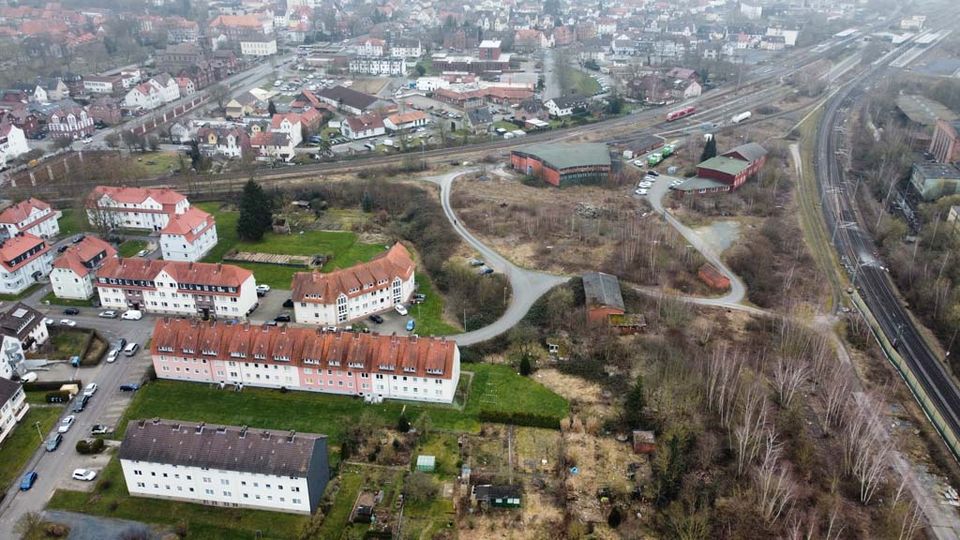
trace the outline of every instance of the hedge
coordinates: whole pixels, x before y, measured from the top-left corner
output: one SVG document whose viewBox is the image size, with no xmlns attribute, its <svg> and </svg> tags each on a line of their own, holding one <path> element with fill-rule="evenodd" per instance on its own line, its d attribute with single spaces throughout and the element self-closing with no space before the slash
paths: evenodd
<svg viewBox="0 0 960 540">
<path fill-rule="evenodd" d="M 64 380 L 60 381 L 39 381 L 23 384 L 24 392 L 37 391 L 58 391 L 64 384 L 74 384 L 78 386 L 78 388 L 83 388 L 83 384 L 81 380 Z"/>
<path fill-rule="evenodd" d="M 486 410 L 481 410 L 478 417 L 481 422 L 508 424 L 520 426 L 535 427 L 551 429 L 560 429 L 560 418 L 525 412 L 510 412 Z"/>
<path fill-rule="evenodd" d="M 97 438 L 89 441 L 84 439 L 79 440 L 76 444 L 76 451 L 81 454 L 87 455 L 100 453 L 105 448 L 105 443 L 103 439 Z"/>
</svg>

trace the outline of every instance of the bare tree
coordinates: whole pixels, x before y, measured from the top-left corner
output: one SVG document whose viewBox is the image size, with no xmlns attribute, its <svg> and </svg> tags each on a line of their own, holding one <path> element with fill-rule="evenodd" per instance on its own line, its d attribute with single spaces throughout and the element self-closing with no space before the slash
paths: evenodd
<svg viewBox="0 0 960 540">
<path fill-rule="evenodd" d="M 796 496 L 797 487 L 788 470 L 781 462 L 782 446 L 776 441 L 776 437 L 772 430 L 766 430 L 764 441 L 764 448 L 760 465 L 756 468 L 754 476 L 754 486 L 760 513 L 768 523 L 773 524 L 780 518 Z"/>
<path fill-rule="evenodd" d="M 840 423 L 842 416 L 844 404 L 848 401 L 850 386 L 850 375 L 847 366 L 837 363 L 826 378 L 825 397 L 824 395 L 826 420 L 829 425 L 836 426 Z"/>
<path fill-rule="evenodd" d="M 796 393 L 806 382 L 810 371 L 809 365 L 805 360 L 799 359 L 790 359 L 778 358 L 774 371 L 773 378 L 774 386 L 777 393 L 777 398 L 780 405 L 785 408 L 789 408 Z"/>
<path fill-rule="evenodd" d="M 768 429 L 768 405 L 764 387 L 758 383 L 753 383 L 748 387 L 743 399 L 740 422 L 733 431 L 733 445 L 737 459 L 737 473 L 740 477 L 746 472 L 747 466 L 755 460 L 759 453 Z"/>
<path fill-rule="evenodd" d="M 923 513 L 920 507 L 914 502 L 912 501 L 904 515 L 898 539 L 901 540 L 910 540 L 914 538 L 922 522 Z"/>
<path fill-rule="evenodd" d="M 739 385 L 743 362 L 742 356 L 738 352 L 731 353 L 725 345 L 714 350 L 712 355 L 706 360 L 704 373 L 707 392 L 707 401 L 711 409 L 718 414 L 721 426 L 729 427 L 734 411 Z"/>
<path fill-rule="evenodd" d="M 844 416 L 843 449 L 843 462 L 844 470 L 858 481 L 860 501 L 863 505 L 869 503 L 884 480 L 888 462 L 892 446 L 882 427 L 882 419 L 877 410 L 882 404 L 865 395 L 859 403 L 851 402 L 846 409 Z"/>
</svg>

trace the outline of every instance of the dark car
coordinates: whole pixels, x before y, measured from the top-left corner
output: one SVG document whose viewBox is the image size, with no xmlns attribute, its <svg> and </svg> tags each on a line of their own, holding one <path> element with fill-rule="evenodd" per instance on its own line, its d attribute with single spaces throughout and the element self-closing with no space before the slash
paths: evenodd
<svg viewBox="0 0 960 540">
<path fill-rule="evenodd" d="M 63 313 L 67 315 L 77 315 L 80 313 L 79 309 L 70 307 L 72 308 L 68 308 L 64 309 Z"/>
<path fill-rule="evenodd" d="M 63 439 L 63 434 L 59 433 L 55 433 L 46 441 L 45 448 L 47 452 L 52 452 L 56 450 L 59 446 Z"/>
<path fill-rule="evenodd" d="M 76 244 L 84 240 L 85 236 L 86 235 L 80 234 L 72 240 L 72 243 Z"/>
<path fill-rule="evenodd" d="M 648 175 L 656 177 L 660 175 L 658 172 L 651 170 L 647 172 Z"/>
<path fill-rule="evenodd" d="M 369 320 L 377 324 L 382 324 L 384 321 L 383 317 L 379 315 L 374 314 L 369 316 Z"/>
<path fill-rule="evenodd" d="M 82 412 L 85 408 L 89 401 L 91 397 L 90 395 L 84 395 L 76 398 L 72 411 L 76 413 Z"/>
<path fill-rule="evenodd" d="M 62 245 L 57 248 L 57 252 L 60 253 L 62 253 L 66 251 L 71 246 L 67 245 Z"/>
<path fill-rule="evenodd" d="M 282 313 L 274 318 L 275 323 L 276 322 L 291 322 L 292 319 L 289 313 Z"/>
<path fill-rule="evenodd" d="M 293 308 L 294 306 L 292 299 L 287 299 L 282 305 L 282 307 L 287 308 Z"/>
<path fill-rule="evenodd" d="M 120 350 L 122 351 L 125 347 L 128 341 L 124 338 L 119 338 L 116 343 L 115 345 L 116 349 Z"/>
<path fill-rule="evenodd" d="M 120 385 L 120 390 L 124 392 L 131 392 L 136 391 L 139 389 L 140 385 L 136 383 L 128 383 Z"/>
<path fill-rule="evenodd" d="M 38 473 L 34 471 L 30 471 L 25 473 L 21 480 L 20 486 L 19 490 L 24 491 L 29 490 L 34 484 L 38 477 Z"/>
</svg>

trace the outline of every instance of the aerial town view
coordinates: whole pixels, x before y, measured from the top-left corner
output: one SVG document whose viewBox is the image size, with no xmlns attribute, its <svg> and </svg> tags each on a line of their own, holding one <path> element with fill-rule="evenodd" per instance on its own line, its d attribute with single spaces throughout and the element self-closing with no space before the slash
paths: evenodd
<svg viewBox="0 0 960 540">
<path fill-rule="evenodd" d="M 484 0 L 478 4 L 439 0 L 0 0 L 0 540 L 261 540 L 960 539 L 960 1 L 949 0 Z"/>
</svg>

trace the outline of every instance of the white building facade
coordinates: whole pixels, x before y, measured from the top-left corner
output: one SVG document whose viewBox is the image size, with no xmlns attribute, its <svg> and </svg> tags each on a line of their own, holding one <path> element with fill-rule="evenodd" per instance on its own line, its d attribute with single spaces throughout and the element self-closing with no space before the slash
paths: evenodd
<svg viewBox="0 0 960 540">
<path fill-rule="evenodd" d="M 213 216 L 196 208 L 192 207 L 183 214 L 176 214 L 172 215 L 167 225 L 160 233 L 160 244 L 163 260 L 195 262 L 201 259 L 217 244 L 218 240 L 216 225 Z"/>
<path fill-rule="evenodd" d="M 47 203 L 39 199 L 29 198 L 6 209 L 0 215 L 0 226 L 5 232 L 5 236 L 12 237 L 20 233 L 28 233 L 41 238 L 50 238 L 59 235 L 59 226 L 58 221 L 62 216 L 62 212 L 54 209 Z"/>
<path fill-rule="evenodd" d="M 21 384 L 13 382 L 9 380 L 0 378 L 0 443 L 2 443 L 12 432 L 16 426 L 24 417 L 29 409 L 29 405 L 26 401 L 25 394 Z"/>
<path fill-rule="evenodd" d="M 379 76 L 402 76 L 406 74 L 407 70 L 406 57 L 357 56 L 349 61 L 349 69 L 351 73 L 360 74 L 365 74 Z"/>
<path fill-rule="evenodd" d="M 0 294 L 18 294 L 49 274 L 52 268 L 52 257 L 50 249 L 45 240 L 27 233 L 7 239 L 0 244 Z"/>
<path fill-rule="evenodd" d="M 182 214 L 190 208 L 190 204 L 186 197 L 168 188 L 134 188 L 103 186 L 96 186 L 87 201 L 87 216 L 91 225 L 160 231 L 165 227 L 173 214 Z"/>
<path fill-rule="evenodd" d="M 24 133 L 22 129 L 10 123 L 0 123 L 0 167 L 6 167 L 9 161 L 29 151 L 30 150 Z"/>
<path fill-rule="evenodd" d="M 116 256 L 116 250 L 109 244 L 93 236 L 88 235 L 80 243 L 72 245 L 53 262 L 53 268 L 50 274 L 50 282 L 54 293 L 56 297 L 65 299 L 86 300 L 92 297 L 95 291 L 94 276 L 95 269 L 109 258 Z"/>
<path fill-rule="evenodd" d="M 241 40 L 240 43 L 242 56 L 254 56 L 258 57 L 267 56 L 271 56 L 277 54 L 277 46 L 276 39 L 261 39 Z"/>
</svg>

